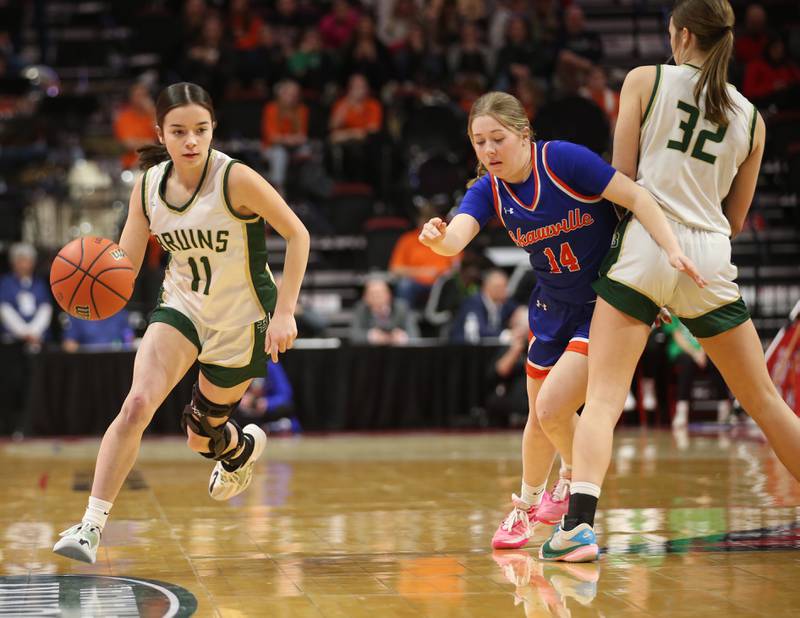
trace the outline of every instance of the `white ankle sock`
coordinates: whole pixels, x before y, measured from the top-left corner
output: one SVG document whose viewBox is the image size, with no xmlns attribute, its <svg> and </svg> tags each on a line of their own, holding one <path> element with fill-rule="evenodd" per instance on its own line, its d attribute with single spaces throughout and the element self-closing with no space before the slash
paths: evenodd
<svg viewBox="0 0 800 618">
<path fill-rule="evenodd" d="M 90 497 L 88 501 L 88 505 L 82 520 L 84 522 L 91 523 L 98 526 L 102 529 L 105 525 L 113 503 L 94 497 Z"/>
<path fill-rule="evenodd" d="M 523 479 L 521 486 L 521 500 L 530 506 L 537 506 L 541 501 L 546 484 L 542 484 L 538 486 L 528 486 Z"/>
<path fill-rule="evenodd" d="M 572 475 L 572 466 L 566 464 L 562 462 L 559 472 L 559 477 L 567 479 L 571 479 Z"/>
<path fill-rule="evenodd" d="M 579 493 L 589 495 L 599 499 L 601 491 L 601 487 L 594 484 L 593 483 L 576 481 L 571 483 L 570 488 L 570 494 L 574 494 Z"/>
</svg>

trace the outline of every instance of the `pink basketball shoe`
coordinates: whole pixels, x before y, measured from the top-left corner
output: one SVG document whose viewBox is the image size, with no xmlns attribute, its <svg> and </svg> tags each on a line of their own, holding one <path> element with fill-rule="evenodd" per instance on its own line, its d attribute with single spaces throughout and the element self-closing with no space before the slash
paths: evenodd
<svg viewBox="0 0 800 618">
<path fill-rule="evenodd" d="M 552 493 L 544 492 L 542 500 L 536 512 L 536 521 L 549 525 L 554 525 L 560 522 L 563 516 L 567 513 L 569 505 L 570 489 L 570 479 L 560 477 L 552 491 Z"/>
<path fill-rule="evenodd" d="M 537 506 L 528 507 L 517 495 L 512 494 L 513 509 L 500 525 L 492 538 L 492 548 L 497 549 L 518 549 L 525 546 L 533 534 L 534 528 L 537 522 Z"/>
</svg>

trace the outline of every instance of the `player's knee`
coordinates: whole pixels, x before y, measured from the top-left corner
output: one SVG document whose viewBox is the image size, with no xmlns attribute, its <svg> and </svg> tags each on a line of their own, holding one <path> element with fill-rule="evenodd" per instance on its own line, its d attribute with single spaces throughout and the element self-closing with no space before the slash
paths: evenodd
<svg viewBox="0 0 800 618">
<path fill-rule="evenodd" d="M 128 396 L 123 404 L 120 416 L 125 424 L 130 427 L 143 430 L 149 424 L 155 410 L 151 399 L 147 394 L 139 392 L 135 393 L 131 392 Z"/>
<path fill-rule="evenodd" d="M 565 423 L 569 418 L 572 412 L 561 409 L 557 403 L 552 398 L 540 393 L 536 400 L 535 406 L 538 420 L 545 431 L 559 427 Z"/>
</svg>

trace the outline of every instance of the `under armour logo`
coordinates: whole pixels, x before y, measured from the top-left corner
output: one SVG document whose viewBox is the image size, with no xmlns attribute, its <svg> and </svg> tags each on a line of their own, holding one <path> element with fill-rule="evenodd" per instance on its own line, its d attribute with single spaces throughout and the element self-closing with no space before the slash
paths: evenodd
<svg viewBox="0 0 800 618">
<path fill-rule="evenodd" d="M 513 208 L 508 208 L 508 209 L 504 207 L 503 210 L 505 214 L 513 214 L 514 210 Z"/>
<path fill-rule="evenodd" d="M 539 300 L 537 298 L 536 304 L 537 308 L 540 308 L 544 310 L 545 311 L 547 311 L 547 305 Z"/>
</svg>

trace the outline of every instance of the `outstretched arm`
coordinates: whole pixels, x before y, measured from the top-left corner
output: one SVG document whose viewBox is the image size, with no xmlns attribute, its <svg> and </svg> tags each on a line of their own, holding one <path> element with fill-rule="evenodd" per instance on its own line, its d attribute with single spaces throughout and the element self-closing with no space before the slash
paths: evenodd
<svg viewBox="0 0 800 618">
<path fill-rule="evenodd" d="M 438 254 L 446 256 L 458 255 L 480 231 L 480 224 L 473 216 L 462 213 L 456 215 L 450 223 L 446 224 L 441 218 L 435 217 L 431 219 L 424 225 L 419 237 L 421 243 L 429 247 Z"/>
</svg>

